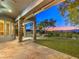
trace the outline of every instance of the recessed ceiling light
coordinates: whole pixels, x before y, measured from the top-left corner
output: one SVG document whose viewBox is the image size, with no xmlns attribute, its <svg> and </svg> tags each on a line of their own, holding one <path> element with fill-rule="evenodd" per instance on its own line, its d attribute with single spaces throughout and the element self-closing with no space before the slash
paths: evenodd
<svg viewBox="0 0 79 59">
<path fill-rule="evenodd" d="M 10 9 L 7 11 L 11 13 L 13 11 Z"/>
</svg>

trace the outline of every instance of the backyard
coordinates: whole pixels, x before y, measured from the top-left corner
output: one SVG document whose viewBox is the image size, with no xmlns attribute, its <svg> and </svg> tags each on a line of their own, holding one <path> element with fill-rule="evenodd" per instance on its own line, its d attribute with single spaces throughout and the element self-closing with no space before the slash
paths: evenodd
<svg viewBox="0 0 79 59">
<path fill-rule="evenodd" d="M 36 43 L 39 43 L 37 44 L 43 45 L 56 50 L 64 53 L 75 57 L 79 58 L 79 40 L 75 39 L 77 40 L 71 39 L 61 39 L 63 38 L 59 39 L 52 37 L 53 38 L 50 37 L 46 39 L 41 39 L 36 41 Z"/>
</svg>

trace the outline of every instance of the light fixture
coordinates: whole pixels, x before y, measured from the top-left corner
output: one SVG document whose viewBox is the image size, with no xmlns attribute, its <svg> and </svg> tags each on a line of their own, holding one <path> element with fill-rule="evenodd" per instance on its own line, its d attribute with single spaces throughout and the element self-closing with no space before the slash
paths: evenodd
<svg viewBox="0 0 79 59">
<path fill-rule="evenodd" d="M 7 11 L 11 13 L 13 11 L 10 9 Z"/>
</svg>

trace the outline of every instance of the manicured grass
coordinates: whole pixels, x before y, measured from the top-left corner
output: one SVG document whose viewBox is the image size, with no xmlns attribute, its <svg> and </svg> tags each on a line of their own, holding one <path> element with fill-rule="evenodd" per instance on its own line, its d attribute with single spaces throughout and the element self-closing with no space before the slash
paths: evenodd
<svg viewBox="0 0 79 59">
<path fill-rule="evenodd" d="M 43 45 L 56 50 L 70 55 L 76 57 L 78 57 L 79 59 L 79 40 L 70 40 L 58 39 L 50 38 L 46 40 L 40 39 L 42 40 L 37 40 L 36 43 Z"/>
</svg>

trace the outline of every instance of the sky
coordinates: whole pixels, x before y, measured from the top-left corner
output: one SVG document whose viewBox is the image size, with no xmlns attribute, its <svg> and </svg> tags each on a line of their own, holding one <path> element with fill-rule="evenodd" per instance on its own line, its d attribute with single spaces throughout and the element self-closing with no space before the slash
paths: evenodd
<svg viewBox="0 0 79 59">
<path fill-rule="evenodd" d="M 49 19 L 54 18 L 52 19 L 56 20 L 56 25 L 55 23 L 56 27 L 61 27 L 70 26 L 70 23 L 66 25 L 65 20 L 65 19 L 60 13 L 59 8 L 58 10 L 58 5 L 55 5 L 49 8 L 50 9 L 45 10 L 40 13 L 36 15 L 36 21 L 38 25 L 40 22 L 46 20 L 44 19 Z M 28 30 L 30 27 L 30 25 L 28 23 L 27 26 Z"/>
<path fill-rule="evenodd" d="M 36 19 L 37 23 L 41 23 L 39 22 L 46 20 L 44 19 L 49 19 L 54 18 L 52 19 L 56 20 L 56 26 L 58 27 L 62 26 L 66 26 L 65 23 L 64 19 L 61 15 L 59 9 L 58 11 L 58 6 L 56 5 L 54 6 L 53 6 L 50 8 L 46 10 L 45 10 L 42 12 L 36 15 Z"/>
</svg>

